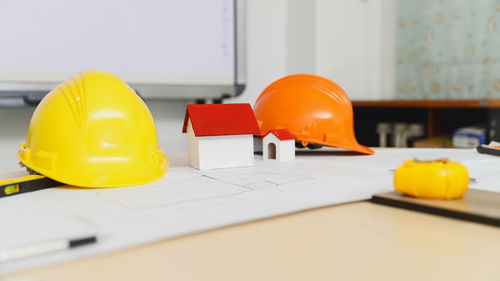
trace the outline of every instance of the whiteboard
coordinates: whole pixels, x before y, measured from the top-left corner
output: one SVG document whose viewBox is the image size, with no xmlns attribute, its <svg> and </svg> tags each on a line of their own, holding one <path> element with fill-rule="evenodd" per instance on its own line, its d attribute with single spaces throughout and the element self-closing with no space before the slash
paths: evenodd
<svg viewBox="0 0 500 281">
<path fill-rule="evenodd" d="M 234 85 L 236 72 L 235 2 L 231 0 L 186 0 L 182 1 L 170 0 L 143 0 L 139 1 L 125 0 L 88 0 L 84 1 L 68 0 L 46 0 L 42 1 L 22 0 L 1 0 L 0 6 L 0 83 L 59 83 L 83 70 L 96 69 L 112 72 L 129 83 L 143 85 Z"/>
</svg>

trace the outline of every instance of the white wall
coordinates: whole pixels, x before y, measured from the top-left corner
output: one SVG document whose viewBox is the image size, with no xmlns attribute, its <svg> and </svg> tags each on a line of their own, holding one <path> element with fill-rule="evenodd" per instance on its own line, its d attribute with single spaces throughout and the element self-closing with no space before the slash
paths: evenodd
<svg viewBox="0 0 500 281">
<path fill-rule="evenodd" d="M 287 0 L 274 0 L 270 1 L 262 0 L 247 0 L 247 32 L 246 36 L 247 44 L 247 84 L 245 92 L 239 97 L 225 102 L 248 102 L 253 105 L 257 97 L 264 88 L 275 80 L 287 74 L 287 28 L 286 24 L 287 4 Z"/>
<path fill-rule="evenodd" d="M 316 19 L 315 20 L 317 7 L 316 0 L 309 1 L 297 0 L 288 0 L 286 10 L 287 10 L 286 19 L 286 60 L 286 69 L 288 74 L 297 73 L 314 73 L 316 70 L 316 57 L 315 52 L 316 40 L 318 33 L 317 31 L 318 23 Z"/>
<path fill-rule="evenodd" d="M 247 0 L 247 88 L 242 96 L 227 102 L 248 102 L 253 105 L 260 92 L 273 81 L 288 74 L 300 72 L 311 72 L 326 76 L 341 85 L 352 99 L 376 99 L 393 97 L 394 73 L 393 48 L 394 38 L 393 31 L 396 0 L 272 0 Z M 187 153 L 186 135 L 181 133 L 185 108 L 188 101 L 156 101 L 147 103 L 156 121 L 160 145 L 167 155 Z M 4 167 L 15 168 L 17 162 L 16 153 L 20 144 L 24 141 L 30 119 L 34 108 L 0 109 L 0 169 Z"/>
<path fill-rule="evenodd" d="M 312 73 L 327 77 L 341 86 L 352 100 L 366 100 L 389 99 L 394 97 L 394 65 L 396 0 L 278 0 L 274 1 L 256 0 L 248 0 L 247 5 L 248 16 L 247 20 L 248 30 L 247 36 L 248 46 L 248 88 L 242 97 L 226 102 L 248 102 L 253 103 L 264 88 L 278 78 L 295 73 Z"/>
<path fill-rule="evenodd" d="M 247 87 L 243 96 L 229 102 L 253 102 L 266 85 L 283 76 L 287 73 L 286 44 L 286 0 L 275 0 L 271 1 L 259 0 L 247 0 L 247 60 L 248 64 L 247 73 Z M 186 134 L 181 134 L 186 105 L 190 101 L 150 101 L 148 105 L 156 122 L 160 146 L 167 155 L 182 154 L 187 153 L 187 139 Z M 28 124 L 35 107 L 27 107 L 23 108 L 0 108 L 0 169 L 16 169 L 18 161 L 16 155 L 19 145 L 25 140 Z"/>
<path fill-rule="evenodd" d="M 5 171 L 14 170 L 18 167 L 17 163 L 19 162 L 16 155 L 18 149 L 25 138 L 29 122 L 34 108 L 30 107 L 20 109 L 16 108 L 4 109 L 0 109 L 0 170 Z"/>
<path fill-rule="evenodd" d="M 352 100 L 360 100 L 390 98 L 394 96 L 394 46 L 395 0 L 345 0 L 341 1 L 321 0 L 316 0 L 316 23 L 315 72 L 332 80 L 341 86 Z"/>
</svg>

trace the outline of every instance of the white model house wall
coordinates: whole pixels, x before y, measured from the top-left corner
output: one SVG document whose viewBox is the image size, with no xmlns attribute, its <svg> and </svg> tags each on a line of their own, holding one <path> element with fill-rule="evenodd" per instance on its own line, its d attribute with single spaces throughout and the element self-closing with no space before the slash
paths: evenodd
<svg viewBox="0 0 500 281">
<path fill-rule="evenodd" d="M 281 140 L 271 133 L 270 133 L 264 137 L 263 142 L 263 159 L 266 160 L 289 161 L 295 159 L 295 139 L 287 140 Z"/>
<path fill-rule="evenodd" d="M 207 136 L 196 137 L 190 120 L 189 119 L 187 128 L 188 142 L 189 162 L 190 166 L 203 170 L 211 169 L 237 167 L 242 167 L 253 166 L 254 157 L 253 146 L 253 134 L 239 135 Z"/>
</svg>

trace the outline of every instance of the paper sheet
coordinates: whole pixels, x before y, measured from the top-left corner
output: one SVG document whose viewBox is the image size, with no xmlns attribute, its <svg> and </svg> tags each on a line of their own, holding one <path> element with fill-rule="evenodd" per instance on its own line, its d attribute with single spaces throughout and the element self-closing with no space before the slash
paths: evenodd
<svg viewBox="0 0 500 281">
<path fill-rule="evenodd" d="M 405 160 L 413 157 L 434 159 L 443 157 L 464 163 L 472 176 L 479 180 L 470 187 L 500 192 L 500 157 L 478 154 L 475 150 L 427 149 L 377 149 L 374 155 L 368 156 L 339 151 L 314 151 L 309 153 L 299 152 L 295 161 L 280 163 L 263 161 L 261 156 L 255 155 L 255 167 L 204 171 L 200 171 L 184 166 L 171 167 L 164 178 L 154 183 L 142 186 L 108 189 L 53 188 L 0 199 L 0 248 L 19 246 L 52 239 L 78 237 L 90 234 L 98 234 L 98 244 L 8 263 L 0 264 L 0 272 L 6 272 L 94 255 L 200 231 L 322 206 L 367 199 L 373 194 L 392 190 L 393 171 Z"/>
</svg>

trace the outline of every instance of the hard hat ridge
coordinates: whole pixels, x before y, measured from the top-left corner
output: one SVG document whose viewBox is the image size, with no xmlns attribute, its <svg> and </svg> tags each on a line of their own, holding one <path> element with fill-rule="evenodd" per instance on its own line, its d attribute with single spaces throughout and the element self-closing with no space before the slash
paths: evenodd
<svg viewBox="0 0 500 281">
<path fill-rule="evenodd" d="M 29 127 L 26 142 L 22 144 L 17 156 L 23 164 L 36 172 L 63 183 L 76 186 L 97 188 L 136 185 L 152 182 L 162 177 L 168 168 L 168 160 L 159 147 L 156 130 L 153 118 L 145 103 L 128 85 L 112 74 L 104 71 L 84 71 L 61 84 L 44 97 L 33 114 Z"/>
</svg>

